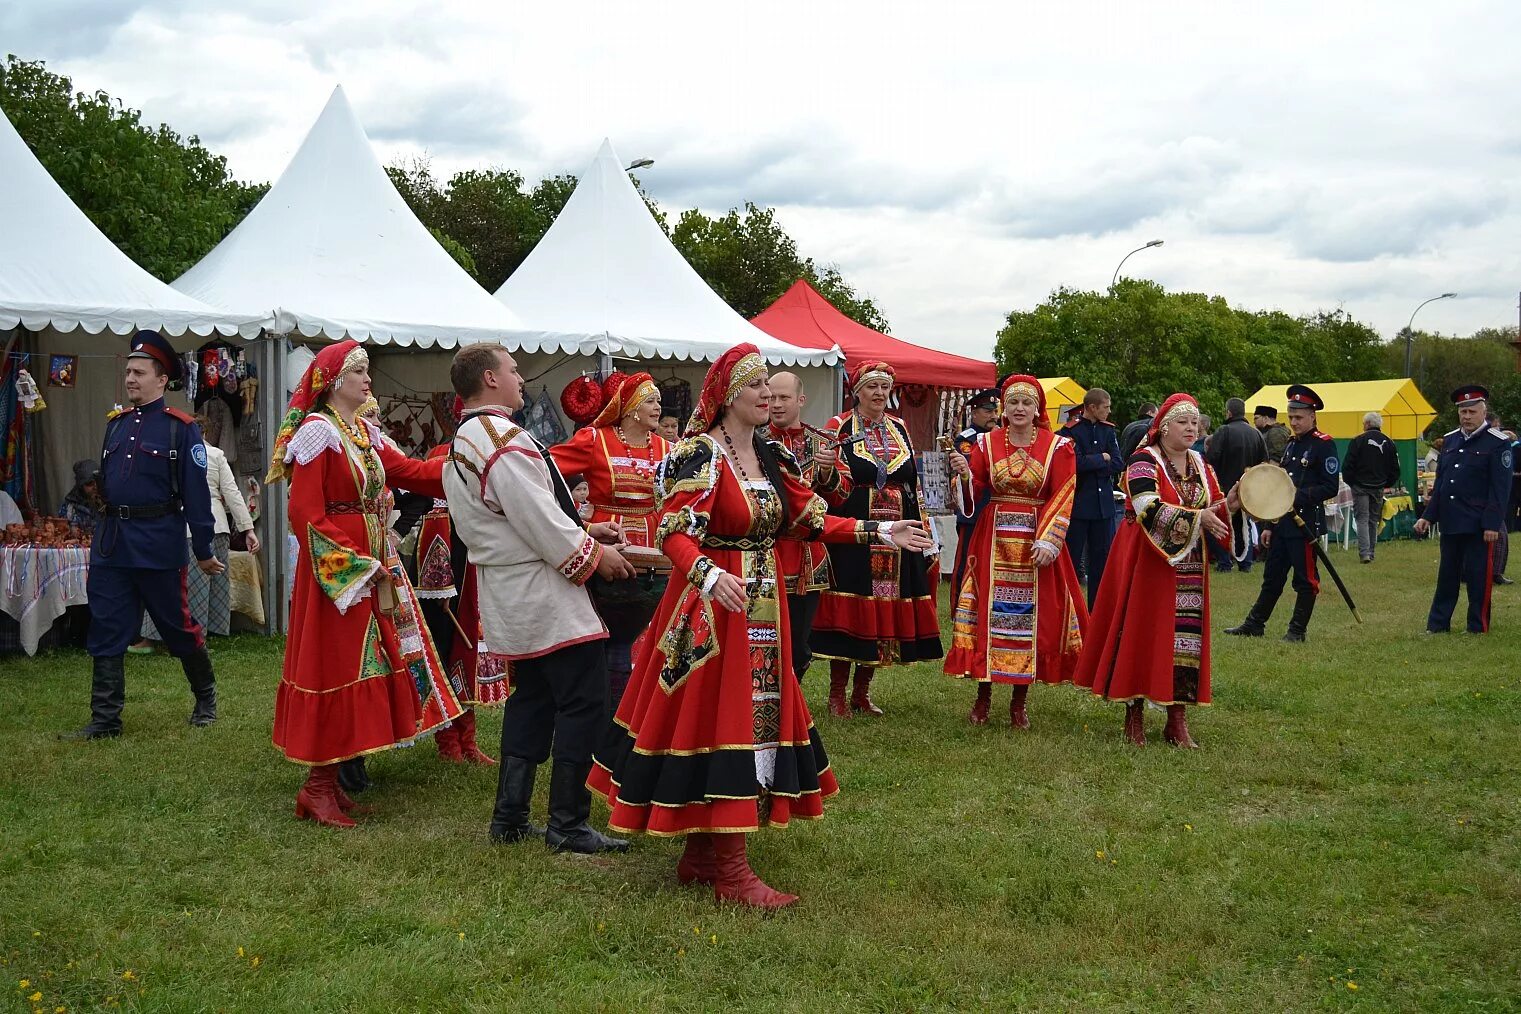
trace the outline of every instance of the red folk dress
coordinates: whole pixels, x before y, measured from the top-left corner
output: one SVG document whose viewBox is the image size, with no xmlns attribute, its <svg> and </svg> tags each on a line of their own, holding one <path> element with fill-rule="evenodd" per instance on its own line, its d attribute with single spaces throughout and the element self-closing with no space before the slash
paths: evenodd
<svg viewBox="0 0 1521 1014">
<path fill-rule="evenodd" d="M 623 442 L 615 426 L 589 426 L 581 429 L 568 441 L 548 449 L 563 476 L 581 474 L 587 482 L 593 512 L 589 522 L 610 522 L 622 523 L 628 543 L 646 548 L 655 548 L 655 508 L 654 479 L 656 468 L 669 452 L 670 444 L 653 431 L 647 447 L 630 447 Z"/>
<path fill-rule="evenodd" d="M 610 803 L 609 827 L 618 832 L 671 836 L 694 832 L 740 832 L 822 816 L 822 800 L 838 791 L 836 780 L 792 670 L 785 580 L 778 581 L 777 538 L 864 542 L 870 529 L 852 520 L 826 517 L 826 505 L 802 485 L 794 459 L 773 444 L 781 465 L 769 478 L 742 482 L 722 448 L 707 434 L 680 441 L 666 462 L 658 543 L 673 563 L 673 575 L 635 662 L 635 672 L 618 709 L 612 734 L 597 756 L 587 785 Z M 750 598 L 747 613 L 730 612 L 700 594 L 714 566 L 747 582 Z"/>
<path fill-rule="evenodd" d="M 1128 500 L 1125 517 L 1111 552 L 1074 682 L 1107 699 L 1128 701 L 1143 698 L 1160 705 L 1210 703 L 1210 636 L 1208 539 L 1203 537 L 1202 514 L 1211 510 L 1228 523 L 1223 494 L 1213 470 L 1197 452 L 1188 451 L 1188 474 L 1179 477 L 1160 450 L 1147 446 L 1130 457 L 1125 478 Z"/>
<path fill-rule="evenodd" d="M 447 681 L 387 527 L 392 499 L 387 483 L 425 495 L 442 496 L 442 458 L 423 462 L 407 458 L 366 419 L 359 439 L 330 413 L 309 414 L 291 439 L 284 458 L 290 465 L 289 524 L 300 545 L 283 670 L 275 704 L 273 742 L 292 762 L 324 766 L 405 743 L 459 716 L 463 710 Z M 382 601 L 374 579 L 382 569 L 390 574 L 396 591 L 394 610 Z"/>
<path fill-rule="evenodd" d="M 866 666 L 887 666 L 943 657 L 935 595 L 939 578 L 938 561 L 922 553 L 901 551 L 895 546 L 876 542 L 862 545 L 831 545 L 828 550 L 832 585 L 822 591 L 810 642 L 815 657 L 853 661 Z M 825 494 L 832 515 L 866 521 L 918 520 L 933 531 L 920 500 L 914 454 L 905 425 L 889 415 L 876 425 L 868 425 L 854 410 L 832 420 L 827 429 L 846 439 L 863 432 L 866 439 L 841 447 L 836 466 L 840 480 L 834 491 Z"/>
<path fill-rule="evenodd" d="M 1065 540 L 1075 489 L 1075 453 L 1071 440 L 1039 427 L 1027 449 L 1010 444 L 1006 426 L 979 435 L 969 458 L 974 503 L 989 495 L 971 535 L 961 587 L 955 590 L 952 647 L 943 667 L 947 675 L 987 682 L 1027 685 L 1035 680 L 1053 684 L 1072 680 L 1089 618 Z M 1037 540 L 1059 548 L 1058 558 L 1044 568 L 1035 566 L 1034 551 Z"/>
</svg>

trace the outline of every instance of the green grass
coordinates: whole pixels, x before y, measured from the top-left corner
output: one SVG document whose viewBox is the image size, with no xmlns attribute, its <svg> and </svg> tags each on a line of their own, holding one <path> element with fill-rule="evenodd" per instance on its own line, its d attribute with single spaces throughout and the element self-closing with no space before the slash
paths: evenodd
<svg viewBox="0 0 1521 1014">
<path fill-rule="evenodd" d="M 1154 745 L 1138 751 L 1118 739 L 1121 711 L 1065 687 L 1032 691 L 1030 734 L 1007 729 L 1005 689 L 995 692 L 995 723 L 978 730 L 964 722 L 973 689 L 924 666 L 892 671 L 877 681 L 885 720 L 819 721 L 844 790 L 823 821 L 753 838 L 753 862 L 771 884 L 802 894 L 804 905 L 779 917 L 716 907 L 703 889 L 678 889 L 671 873 L 680 842 L 640 839 L 624 858 L 555 857 L 536 844 L 491 848 L 484 840 L 495 774 L 441 764 L 429 744 L 372 759 L 379 810 L 356 832 L 336 833 L 291 818 L 299 772 L 268 745 L 281 644 L 247 636 L 214 642 L 224 717 L 206 732 L 185 726 L 191 699 L 172 660 L 130 658 L 125 737 L 92 745 L 54 741 L 85 718 L 89 660 L 77 652 L 0 662 L 0 1009 L 70 1009 L 109 1004 L 144 1010 L 1101 1010 L 1521 1010 L 1521 875 L 1518 857 L 1521 587 L 1497 589 L 1492 635 L 1419 638 L 1435 568 L 1433 545 L 1385 545 L 1371 568 L 1337 551 L 1368 624 L 1359 629 L 1327 583 L 1305 646 L 1279 644 L 1290 602 L 1282 602 L 1266 640 L 1216 639 L 1214 707 L 1191 713 L 1200 752 L 1164 747 L 1156 712 L 1147 720 Z M 1259 585 L 1256 572 L 1215 582 L 1213 629 L 1239 621 Z M 806 693 L 819 713 L 824 675 L 815 666 Z M 485 716 L 481 731 L 495 754 L 496 716 Z"/>
</svg>

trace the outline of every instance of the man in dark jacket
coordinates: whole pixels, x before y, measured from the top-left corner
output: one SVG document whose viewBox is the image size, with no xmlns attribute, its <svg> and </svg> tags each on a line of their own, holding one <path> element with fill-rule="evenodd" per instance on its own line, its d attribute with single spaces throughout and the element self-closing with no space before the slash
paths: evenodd
<svg viewBox="0 0 1521 1014">
<path fill-rule="evenodd" d="M 1081 417 L 1064 429 L 1063 433 L 1074 441 L 1077 461 L 1076 489 L 1066 541 L 1074 562 L 1086 558 L 1085 577 L 1089 609 L 1095 603 L 1110 549 L 1118 508 L 1114 496 L 1115 482 L 1123 467 L 1114 425 L 1108 421 L 1112 400 L 1105 390 L 1095 388 L 1086 392 Z"/>
<path fill-rule="evenodd" d="M 1278 420 L 1278 411 L 1274 406 L 1260 405 L 1254 409 L 1254 424 L 1263 437 L 1266 445 L 1268 461 L 1277 462 L 1281 461 L 1285 449 L 1291 438 L 1289 428 Z"/>
<path fill-rule="evenodd" d="M 1123 430 L 1119 441 L 1122 463 L 1126 462 L 1135 452 L 1141 440 L 1149 429 L 1153 418 L 1157 410 L 1157 404 L 1150 402 L 1141 404 L 1139 417 L 1128 424 Z"/>
<path fill-rule="evenodd" d="M 1373 563 L 1379 528 L 1382 522 L 1385 489 L 1398 484 L 1401 470 L 1395 442 L 1381 432 L 1382 417 L 1376 412 L 1368 412 L 1363 419 L 1364 431 L 1350 442 L 1344 461 L 1343 474 L 1353 493 L 1355 518 L 1361 563 Z"/>
<path fill-rule="evenodd" d="M 1245 402 L 1239 398 L 1231 398 L 1226 403 L 1227 419 L 1210 437 L 1206 458 L 1215 471 L 1222 490 L 1231 490 L 1247 469 L 1266 460 L 1267 454 L 1265 443 L 1261 435 L 1245 418 Z M 1246 557 L 1238 561 L 1241 572 L 1249 571 L 1251 566 L 1251 543 L 1245 513 L 1238 512 L 1232 516 L 1232 546 L 1218 546 L 1216 570 L 1230 573 L 1238 549 Z"/>
</svg>

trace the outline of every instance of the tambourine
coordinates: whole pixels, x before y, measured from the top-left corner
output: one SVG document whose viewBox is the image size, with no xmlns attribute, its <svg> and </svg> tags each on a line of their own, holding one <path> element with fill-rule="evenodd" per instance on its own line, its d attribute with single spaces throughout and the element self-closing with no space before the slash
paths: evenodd
<svg viewBox="0 0 1521 1014">
<path fill-rule="evenodd" d="M 1271 463 L 1262 463 L 1247 469 L 1240 480 L 1238 495 L 1244 511 L 1252 517 L 1260 521 L 1270 522 L 1275 521 L 1292 511 L 1296 493 L 1294 482 L 1285 469 Z"/>
</svg>

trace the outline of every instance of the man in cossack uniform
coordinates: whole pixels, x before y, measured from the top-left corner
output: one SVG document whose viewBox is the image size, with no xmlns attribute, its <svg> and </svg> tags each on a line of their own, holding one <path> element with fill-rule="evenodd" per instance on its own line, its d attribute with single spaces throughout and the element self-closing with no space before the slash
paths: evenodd
<svg viewBox="0 0 1521 1014">
<path fill-rule="evenodd" d="M 1116 482 L 1125 465 L 1121 455 L 1116 427 L 1108 420 L 1111 409 L 1111 396 L 1101 388 L 1086 391 L 1080 417 L 1065 428 L 1064 434 L 1074 441 L 1077 461 L 1077 483 L 1066 540 L 1073 562 L 1081 566 L 1090 610 L 1094 607 L 1111 545 L 1119 508 L 1114 496 Z"/>
<path fill-rule="evenodd" d="M 202 728 L 216 719 L 215 680 L 201 625 L 192 618 L 187 593 L 186 526 L 196 563 L 207 574 L 221 573 L 224 566 L 213 554 L 214 524 L 207 473 L 207 456 L 200 428 L 187 412 L 165 406 L 164 391 L 179 387 L 183 366 L 169 343 L 156 332 L 140 331 L 134 336 L 123 377 L 129 405 L 110 414 L 103 443 L 99 487 L 105 506 L 93 535 L 87 585 L 91 624 L 86 647 L 93 660 L 90 722 L 72 738 L 95 739 L 120 736 L 125 695 L 124 653 L 138 633 L 145 608 L 171 654 L 180 659 L 195 700 L 189 723 Z"/>
<path fill-rule="evenodd" d="M 1323 400 L 1307 386 L 1293 385 L 1287 389 L 1289 426 L 1293 434 L 1278 462 L 1292 477 L 1296 490 L 1292 511 L 1271 526 L 1264 528 L 1260 539 L 1266 547 L 1266 562 L 1260 594 L 1245 620 L 1238 626 L 1224 629 L 1227 635 L 1261 637 L 1291 570 L 1296 601 L 1284 642 L 1303 642 L 1320 587 L 1313 542 L 1325 532 L 1323 502 L 1338 494 L 1340 467 L 1335 440 L 1317 429 L 1317 412 L 1323 408 Z M 1240 508 L 1234 487 L 1229 498 L 1232 510 Z"/>
<path fill-rule="evenodd" d="M 968 402 L 969 425 L 957 434 L 954 442 L 956 451 L 964 456 L 969 457 L 979 435 L 991 431 L 999 420 L 1000 394 L 996 387 L 977 391 Z M 951 501 L 956 517 L 957 545 L 951 587 L 952 602 L 959 593 L 972 533 L 982 508 L 981 503 L 971 505 L 971 514 L 963 514 L 960 509 L 960 498 L 952 496 Z"/>
<path fill-rule="evenodd" d="M 817 493 L 824 494 L 837 488 L 840 481 L 835 465 L 836 451 L 802 425 L 800 415 L 806 400 L 802 379 L 789 372 L 777 372 L 770 377 L 771 417 L 766 437 L 783 445 L 797 461 L 806 484 Z M 784 539 L 777 542 L 778 561 L 786 581 L 793 668 L 796 678 L 801 681 L 812 659 L 809 641 L 822 590 L 829 587 L 829 557 L 823 543 Z"/>
<path fill-rule="evenodd" d="M 1448 633 L 1462 583 L 1468 586 L 1467 632 L 1484 633 L 1489 630 L 1491 592 L 1494 581 L 1494 549 L 1505 522 L 1505 511 L 1509 499 L 1514 451 L 1502 431 L 1485 426 L 1489 392 L 1480 385 L 1469 385 L 1455 390 L 1451 397 L 1458 407 L 1459 427 L 1445 435 L 1432 489 L 1414 532 L 1424 536 L 1434 524 L 1440 527 L 1440 559 L 1437 582 L 1427 621 L 1427 633 Z"/>
</svg>

